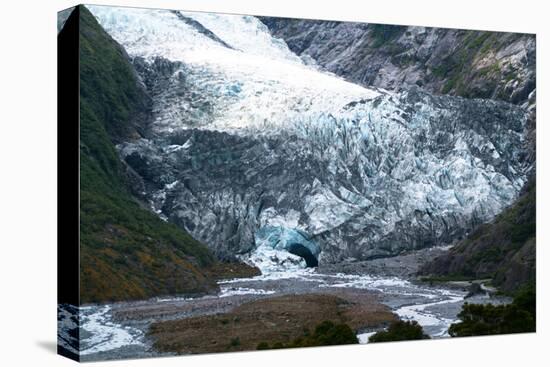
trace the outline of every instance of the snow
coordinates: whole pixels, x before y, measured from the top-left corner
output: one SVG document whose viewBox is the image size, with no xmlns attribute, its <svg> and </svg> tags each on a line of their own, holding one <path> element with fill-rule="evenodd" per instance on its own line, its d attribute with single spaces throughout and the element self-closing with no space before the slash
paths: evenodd
<svg viewBox="0 0 550 367">
<path fill-rule="evenodd" d="M 171 183 L 167 184 L 166 184 L 165 188 L 168 190 L 172 190 L 179 182 L 179 180 L 177 180 Z"/>
<path fill-rule="evenodd" d="M 359 205 L 352 204 L 339 198 L 331 191 L 323 187 L 320 182 L 316 180 L 312 185 L 311 194 L 304 197 L 304 211 L 309 215 L 309 230 L 311 234 L 316 234 L 324 231 L 328 229 L 334 228 L 345 222 L 354 215 L 359 214 L 367 201 L 366 199 L 360 199 L 356 197 L 351 197 L 352 201 L 356 201 Z M 349 194 L 341 188 L 344 194 Z"/>
<path fill-rule="evenodd" d="M 338 280 L 323 286 L 327 287 L 340 288 L 377 289 L 387 287 L 396 287 L 409 288 L 414 286 L 409 281 L 395 277 L 377 277 L 366 275 L 355 275 L 338 274 L 331 276 Z"/>
<path fill-rule="evenodd" d="M 284 41 L 274 38 L 270 34 L 266 26 L 253 16 L 209 13 L 203 12 L 186 12 L 180 11 L 182 15 L 192 18 L 200 23 L 214 33 L 229 45 L 247 55 L 253 55 L 284 60 L 294 63 L 301 63 L 301 60 L 292 52 L 288 48 Z M 242 37 L 244 33 L 248 37 Z"/>
<path fill-rule="evenodd" d="M 256 18 L 248 16 L 200 13 L 181 13 L 198 21 L 236 49 L 228 48 L 204 35 L 188 24 L 180 20 L 173 12 L 162 10 L 90 6 L 90 10 L 114 39 L 121 43 L 132 57 L 142 57 L 152 62 L 157 55 L 169 60 L 182 62 L 188 66 L 185 77 L 197 85 L 202 85 L 202 97 L 216 106 L 217 116 L 209 128 L 221 130 L 256 129 L 268 126 L 272 128 L 307 119 L 315 119 L 325 112 L 327 106 L 343 106 L 355 100 L 373 98 L 380 93 L 345 81 L 333 75 L 320 72 L 306 65 L 282 43 L 271 36 L 265 26 Z M 168 107 L 158 119 L 158 130 L 169 132 L 186 128 L 182 120 L 173 117 L 178 115 L 178 111 L 171 111 Z"/>
<path fill-rule="evenodd" d="M 170 145 L 165 148 L 165 151 L 168 153 L 172 153 L 180 151 L 184 151 L 190 148 L 192 144 L 193 143 L 189 140 L 188 140 L 182 145 Z"/>
<path fill-rule="evenodd" d="M 301 213 L 296 210 L 292 209 L 285 213 L 278 212 L 276 208 L 270 207 L 263 210 L 260 215 L 259 222 L 261 227 L 270 226 L 274 226 L 292 228 L 301 228 L 299 221 Z"/>
</svg>

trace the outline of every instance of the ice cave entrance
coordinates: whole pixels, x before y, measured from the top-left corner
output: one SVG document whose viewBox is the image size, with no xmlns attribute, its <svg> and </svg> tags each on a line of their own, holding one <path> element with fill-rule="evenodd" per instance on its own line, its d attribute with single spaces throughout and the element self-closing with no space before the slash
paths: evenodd
<svg viewBox="0 0 550 367">
<path fill-rule="evenodd" d="M 315 243 L 307 233 L 301 230 L 293 228 L 289 228 L 278 226 L 264 226 L 257 231 L 255 236 L 256 248 L 263 247 L 263 246 L 277 250 L 283 250 L 289 253 L 300 257 L 304 259 L 307 267 L 314 267 L 318 266 L 318 258 L 321 251 L 320 247 Z"/>
<path fill-rule="evenodd" d="M 297 243 L 294 243 L 289 246 L 288 245 L 287 251 L 292 254 L 302 257 L 305 261 L 307 267 L 317 267 L 318 265 L 318 261 L 317 257 L 313 255 L 311 251 L 306 247 L 302 245 Z"/>
</svg>

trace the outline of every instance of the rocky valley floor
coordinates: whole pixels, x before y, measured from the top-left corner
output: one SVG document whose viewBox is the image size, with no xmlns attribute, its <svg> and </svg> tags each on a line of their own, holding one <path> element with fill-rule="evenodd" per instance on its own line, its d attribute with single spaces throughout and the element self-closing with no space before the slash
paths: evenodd
<svg viewBox="0 0 550 367">
<path fill-rule="evenodd" d="M 259 343 L 287 342 L 303 334 L 305 329 L 311 330 L 322 321 L 346 322 L 358 336 L 361 343 L 365 343 L 373 332 L 384 329 L 391 321 L 398 318 L 418 321 L 432 338 L 447 337 L 448 326 L 454 322 L 468 293 L 469 283 L 441 283 L 433 285 L 421 282 L 401 273 L 392 275 L 392 264 L 402 264 L 395 269 L 414 269 L 422 262 L 428 249 L 390 259 L 380 259 L 362 263 L 342 265 L 342 269 L 312 268 L 275 271 L 252 277 L 220 281 L 221 293 L 198 298 L 170 297 L 133 302 L 123 302 L 105 305 L 90 305 L 80 308 L 80 343 L 81 359 L 87 361 L 183 354 L 256 350 Z M 74 333 L 75 324 L 71 324 L 68 310 L 61 308 L 59 320 L 66 325 L 66 340 L 59 340 L 70 350 L 76 351 L 75 345 L 70 346 L 70 335 Z M 467 299 L 469 303 L 508 302 L 508 298 L 494 298 L 484 293 Z M 384 269 L 368 276 L 366 269 Z M 434 249 L 430 251 L 446 251 L 443 249 Z"/>
</svg>

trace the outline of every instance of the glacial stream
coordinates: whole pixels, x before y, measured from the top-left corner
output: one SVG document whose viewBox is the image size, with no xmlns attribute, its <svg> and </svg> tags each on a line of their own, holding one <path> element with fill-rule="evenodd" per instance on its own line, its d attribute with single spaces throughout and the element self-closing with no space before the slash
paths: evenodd
<svg viewBox="0 0 550 367">
<path fill-rule="evenodd" d="M 227 312 L 238 305 L 264 297 L 270 297 L 288 294 L 321 293 L 331 293 L 331 291 L 361 290 L 377 293 L 381 302 L 390 307 L 401 319 L 417 321 L 432 338 L 449 337 L 447 330 L 452 323 L 457 321 L 457 315 L 461 308 L 467 293 L 462 287 L 433 286 L 397 277 L 383 277 L 364 274 L 322 274 L 315 268 L 306 268 L 300 259 L 291 254 L 263 249 L 250 256 L 247 260 L 254 261 L 262 270 L 264 274 L 254 277 L 219 281 L 220 289 L 219 295 L 210 295 L 197 298 L 177 297 L 163 297 L 145 301 L 116 303 L 109 305 L 90 305 L 80 308 L 80 346 L 82 360 L 97 360 L 117 358 L 143 357 L 158 355 L 152 348 L 151 343 L 145 336 L 150 323 L 156 321 Z M 361 344 L 367 343 L 370 335 L 378 330 L 366 330 L 359 331 L 358 338 Z M 70 313 L 66 309 L 60 309 L 60 322 L 70 326 Z M 69 330 L 61 342 L 70 350 L 76 351 L 76 344 L 68 342 L 71 333 Z M 490 300 L 495 301 L 487 296 L 468 298 L 468 302 L 484 303 Z"/>
</svg>

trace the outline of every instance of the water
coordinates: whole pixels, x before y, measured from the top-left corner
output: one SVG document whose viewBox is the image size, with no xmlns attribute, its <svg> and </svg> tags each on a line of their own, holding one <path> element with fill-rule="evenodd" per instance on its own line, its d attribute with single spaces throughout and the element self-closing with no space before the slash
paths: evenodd
<svg viewBox="0 0 550 367">
<path fill-rule="evenodd" d="M 149 324 L 154 321 L 226 312 L 240 304 L 260 298 L 288 294 L 315 293 L 329 293 L 333 290 L 364 290 L 378 293 L 382 302 L 390 307 L 401 319 L 417 321 L 432 338 L 448 337 L 447 331 L 450 324 L 457 321 L 457 315 L 463 303 L 466 292 L 462 290 L 417 283 L 397 277 L 381 277 L 366 275 L 334 274 L 321 274 L 313 268 L 297 268 L 293 265 L 289 268 L 281 267 L 276 271 L 272 271 L 255 277 L 220 281 L 220 294 L 196 298 L 176 297 L 167 297 L 137 302 L 126 302 L 100 306 L 94 305 L 80 308 L 80 354 L 86 360 L 139 357 L 156 355 L 145 335 Z M 368 343 L 368 337 L 377 330 L 365 330 L 358 333 L 358 338 L 361 343 Z M 125 316 L 128 312 L 132 312 L 129 317 Z"/>
</svg>

